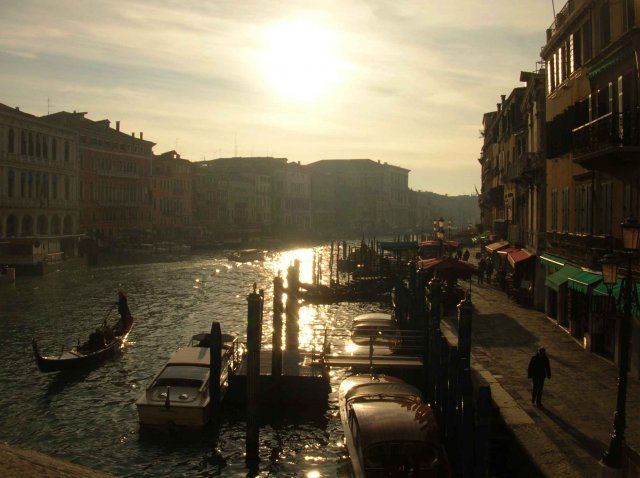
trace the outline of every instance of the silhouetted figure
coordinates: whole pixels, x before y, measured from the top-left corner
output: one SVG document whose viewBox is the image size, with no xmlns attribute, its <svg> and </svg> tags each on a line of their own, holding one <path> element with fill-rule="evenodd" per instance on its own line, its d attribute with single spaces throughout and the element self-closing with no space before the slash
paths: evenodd
<svg viewBox="0 0 640 478">
<path fill-rule="evenodd" d="M 486 265 L 485 274 L 486 272 L 486 281 L 489 285 L 491 283 L 491 279 L 493 272 L 493 262 L 491 258 L 487 258 Z"/>
<path fill-rule="evenodd" d="M 467 248 L 464 252 L 463 256 L 463 260 L 467 262 L 470 256 L 470 253 L 468 249 Z"/>
<path fill-rule="evenodd" d="M 127 292 L 122 289 L 118 291 L 118 300 L 116 303 L 118 306 L 118 311 L 120 315 L 120 319 L 114 328 L 114 333 L 121 336 L 128 327 L 129 322 L 131 319 L 131 314 L 128 306 L 127 297 Z"/>
<path fill-rule="evenodd" d="M 479 284 L 483 283 L 486 267 L 486 262 L 483 256 L 478 263 L 478 278 L 477 280 L 478 284 Z"/>
<path fill-rule="evenodd" d="M 541 401 L 545 378 L 549 378 L 550 380 L 551 375 L 549 359 L 547 358 L 545 348 L 541 347 L 535 355 L 531 359 L 528 368 L 528 378 L 531 378 L 533 382 L 532 397 L 532 404 L 536 404 L 538 406 L 542 406 Z"/>
</svg>

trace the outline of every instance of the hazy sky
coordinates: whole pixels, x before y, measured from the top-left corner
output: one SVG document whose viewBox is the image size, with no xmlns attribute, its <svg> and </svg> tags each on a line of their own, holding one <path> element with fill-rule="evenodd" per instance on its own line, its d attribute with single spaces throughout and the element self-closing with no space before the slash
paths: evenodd
<svg viewBox="0 0 640 478">
<path fill-rule="evenodd" d="M 183 157 L 194 161 L 235 155 L 284 157 L 304 164 L 323 159 L 369 158 L 410 169 L 410 188 L 452 195 L 474 193 L 474 184 L 480 189 L 480 136 L 482 114 L 495 109 L 501 95 L 520 85 L 519 71 L 533 71 L 553 17 L 552 2 L 545 0 L 459 0 L 455 1 L 349 0 L 322 1 L 178 0 L 81 1 L 77 0 L 0 0 L 0 102 L 36 115 L 59 111 L 86 111 L 91 120 L 121 120 L 121 129 L 127 133 L 144 131 L 144 138 L 156 142 L 155 153 L 176 149 Z"/>
</svg>

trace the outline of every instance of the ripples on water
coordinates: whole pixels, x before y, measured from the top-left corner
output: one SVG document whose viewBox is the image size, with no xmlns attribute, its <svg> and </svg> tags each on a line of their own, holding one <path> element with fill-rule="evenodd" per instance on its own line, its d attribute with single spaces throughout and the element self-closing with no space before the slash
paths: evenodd
<svg viewBox="0 0 640 478">
<path fill-rule="evenodd" d="M 217 441 L 213 430 L 176 436 L 161 433 L 147 433 L 139 428 L 135 401 L 173 351 L 186 344 L 194 333 L 209 330 L 212 321 L 219 321 L 223 332 L 246 338 L 247 296 L 254 282 L 266 291 L 263 342 L 271 341 L 272 281 L 279 269 L 285 276 L 287 267 L 296 258 L 301 259 L 301 281 L 311 283 L 312 249 L 303 249 L 275 254 L 263 264 L 233 264 L 221 255 L 198 255 L 171 262 L 105 266 L 53 272 L 43 277 L 19 277 L 14 286 L 0 285 L 0 439 L 13 445 L 36 450 L 120 476 L 247 476 L 244 458 L 246 430 L 242 410 L 227 409 L 221 420 Z M 264 419 L 261 427 L 259 476 L 350 476 L 350 465 L 343 439 L 335 391 L 346 370 L 333 370 L 328 409 L 308 418 L 286 415 Z M 77 374 L 43 374 L 38 371 L 31 350 L 31 337 L 37 337 L 42 351 L 52 354 L 79 339 L 83 340 L 106 319 L 111 322 L 118 318 L 114 304 L 118 287 L 128 290 L 129 304 L 136 321 L 124 352 L 117 358 L 93 370 Z M 387 310 L 385 304 L 337 304 L 303 308 L 300 312 L 302 332 L 315 321 L 337 328 L 346 328 L 355 314 L 373 310 Z"/>
</svg>

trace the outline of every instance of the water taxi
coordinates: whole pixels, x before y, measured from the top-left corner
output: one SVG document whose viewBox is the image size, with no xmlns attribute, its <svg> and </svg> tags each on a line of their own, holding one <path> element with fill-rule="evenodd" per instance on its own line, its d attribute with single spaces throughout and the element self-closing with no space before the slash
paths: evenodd
<svg viewBox="0 0 640 478">
<path fill-rule="evenodd" d="M 342 382 L 339 388 L 339 410 L 346 443 L 353 469 L 355 478 L 391 476 L 430 477 L 451 477 L 451 469 L 439 433 L 437 423 L 430 406 L 423 402 L 422 395 L 418 389 L 395 377 L 384 375 L 361 374 L 349 377 Z"/>
<path fill-rule="evenodd" d="M 211 419 L 210 395 L 210 386 L 219 386 L 221 399 L 227 387 L 229 375 L 236 372 L 241 362 L 244 351 L 235 337 L 222 333 L 221 365 L 220 384 L 210 384 L 210 336 L 206 332 L 193 336 L 189 346 L 178 349 L 154 378 L 143 394 L 136 402 L 140 424 L 144 426 L 200 428 L 204 427 Z"/>
</svg>

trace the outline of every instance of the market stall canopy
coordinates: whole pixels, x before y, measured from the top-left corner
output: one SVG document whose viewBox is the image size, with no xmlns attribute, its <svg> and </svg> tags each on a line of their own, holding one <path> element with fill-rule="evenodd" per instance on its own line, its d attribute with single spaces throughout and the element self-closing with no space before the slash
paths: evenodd
<svg viewBox="0 0 640 478">
<path fill-rule="evenodd" d="M 517 264 L 535 257 L 527 251 L 522 249 L 521 249 L 507 253 L 507 259 L 510 265 L 515 268 Z"/>
<path fill-rule="evenodd" d="M 477 268 L 474 264 L 448 257 L 438 257 L 440 258 L 435 258 L 418 261 L 417 266 L 418 272 L 437 272 L 438 277 L 454 277 L 468 279 L 473 274 L 477 274 Z"/>
<path fill-rule="evenodd" d="M 555 270 L 559 270 L 567 264 L 568 260 L 560 257 L 545 253 L 540 256 L 540 263 L 547 267 Z"/>
<path fill-rule="evenodd" d="M 574 277 L 570 277 L 567 284 L 568 288 L 575 290 L 584 294 L 588 294 L 591 288 L 592 290 L 603 278 L 601 274 L 597 274 L 587 271 L 583 271 Z"/>
<path fill-rule="evenodd" d="M 507 247 L 510 243 L 507 241 L 498 241 L 500 242 L 495 242 L 487 245 L 485 246 L 485 250 L 490 253 L 493 253 L 500 249 Z"/>
<path fill-rule="evenodd" d="M 560 286 L 564 284 L 572 277 L 576 277 L 583 271 L 576 267 L 570 265 L 566 265 L 553 274 L 546 277 L 545 285 L 558 293 Z"/>
</svg>

